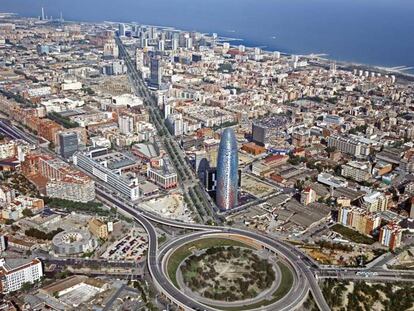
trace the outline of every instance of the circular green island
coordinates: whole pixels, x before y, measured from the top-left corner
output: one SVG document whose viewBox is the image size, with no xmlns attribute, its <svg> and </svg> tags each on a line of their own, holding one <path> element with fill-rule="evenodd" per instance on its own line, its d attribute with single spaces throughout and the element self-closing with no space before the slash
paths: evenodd
<svg viewBox="0 0 414 311">
<path fill-rule="evenodd" d="M 291 269 L 288 264 L 278 259 L 271 254 L 256 248 L 241 240 L 223 237 L 194 240 L 183 245 L 171 252 L 166 260 L 166 265 L 168 277 L 175 286 L 191 297 L 207 305 L 230 311 L 254 309 L 272 305 L 288 294 L 294 283 L 294 277 Z"/>
<path fill-rule="evenodd" d="M 181 272 L 185 285 L 193 291 L 206 298 L 211 299 L 225 301 L 236 301 L 254 298 L 265 289 L 270 288 L 275 280 L 275 273 L 273 269 L 273 265 L 266 259 L 262 259 L 250 249 L 231 246 L 218 246 L 209 248 L 199 254 L 195 254 L 188 256 L 180 266 Z"/>
</svg>

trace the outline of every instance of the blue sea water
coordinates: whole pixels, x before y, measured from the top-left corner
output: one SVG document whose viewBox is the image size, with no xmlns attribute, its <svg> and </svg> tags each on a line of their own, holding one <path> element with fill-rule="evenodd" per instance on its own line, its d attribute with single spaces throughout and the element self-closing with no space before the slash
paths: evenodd
<svg viewBox="0 0 414 311">
<path fill-rule="evenodd" d="M 15 12 L 25 16 L 39 16 L 42 5 L 47 15 L 58 16 L 62 10 L 64 18 L 69 20 L 138 22 L 148 24 L 171 26 L 183 29 L 207 32 L 216 32 L 224 36 L 235 37 L 244 39 L 244 44 L 250 46 L 262 46 L 269 50 L 279 50 L 283 52 L 299 54 L 318 53 L 325 53 L 332 59 L 392 67 L 397 66 L 414 66 L 414 0 L 145 0 L 0 0 L 0 11 Z"/>
</svg>

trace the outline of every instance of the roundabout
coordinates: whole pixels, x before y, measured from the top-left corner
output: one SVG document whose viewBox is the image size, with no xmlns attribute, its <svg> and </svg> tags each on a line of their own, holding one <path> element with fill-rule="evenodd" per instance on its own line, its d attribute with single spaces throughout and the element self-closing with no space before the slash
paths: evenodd
<svg viewBox="0 0 414 311">
<path fill-rule="evenodd" d="M 289 263 L 283 255 L 272 251 L 256 241 L 237 234 L 226 234 L 214 232 L 198 232 L 182 237 L 163 246 L 160 252 L 159 260 L 163 272 L 174 287 L 189 299 L 194 300 L 205 306 L 205 310 L 290 310 L 307 296 L 308 286 Z"/>
<path fill-rule="evenodd" d="M 171 302 L 183 310 L 226 310 L 230 311 L 247 310 L 268 310 L 289 311 L 298 309 L 306 299 L 310 291 L 316 303 L 321 311 L 329 311 L 330 309 L 325 300 L 316 278 L 311 268 L 313 264 L 307 261 L 296 248 L 281 240 L 271 238 L 262 234 L 242 229 L 186 223 L 165 219 L 146 211 L 140 209 L 133 205 L 127 204 L 97 188 L 97 193 L 101 199 L 112 204 L 123 212 L 131 216 L 141 225 L 145 228 L 149 238 L 147 261 L 149 272 L 157 289 Z M 242 307 L 238 306 L 233 307 L 229 301 L 224 307 L 217 306 L 215 302 L 212 306 L 195 298 L 191 295 L 178 287 L 176 277 L 176 272 L 181 262 L 187 257 L 191 255 L 191 251 L 178 260 L 172 260 L 167 267 L 171 254 L 189 243 L 199 243 L 198 240 L 204 240 L 208 238 L 214 239 L 213 246 L 217 244 L 217 239 L 222 238 L 240 242 L 255 249 L 267 251 L 279 260 L 278 265 L 282 275 L 292 275 L 291 280 L 287 282 L 282 279 L 278 288 L 272 295 L 268 295 L 265 300 L 254 304 L 247 304 Z M 193 230 L 193 233 L 180 236 L 163 244 L 160 249 L 158 243 L 157 232 L 153 223 L 189 230 Z M 291 281 L 292 285 L 287 286 L 283 284 L 290 284 Z"/>
</svg>

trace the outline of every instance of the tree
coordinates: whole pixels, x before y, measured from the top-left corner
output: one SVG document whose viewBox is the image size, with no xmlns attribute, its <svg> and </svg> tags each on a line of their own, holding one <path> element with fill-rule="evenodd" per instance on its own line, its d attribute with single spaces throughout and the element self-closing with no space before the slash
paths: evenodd
<svg viewBox="0 0 414 311">
<path fill-rule="evenodd" d="M 33 213 L 30 209 L 26 208 L 22 211 L 23 216 L 26 217 L 32 217 L 33 215 Z"/>
<path fill-rule="evenodd" d="M 327 153 L 331 153 L 335 151 L 336 151 L 336 147 L 332 146 L 331 146 L 329 147 L 328 147 L 325 149 Z"/>
<path fill-rule="evenodd" d="M 33 287 L 33 283 L 27 282 L 26 282 L 22 284 L 21 289 L 23 292 L 27 292 L 31 290 Z"/>
</svg>

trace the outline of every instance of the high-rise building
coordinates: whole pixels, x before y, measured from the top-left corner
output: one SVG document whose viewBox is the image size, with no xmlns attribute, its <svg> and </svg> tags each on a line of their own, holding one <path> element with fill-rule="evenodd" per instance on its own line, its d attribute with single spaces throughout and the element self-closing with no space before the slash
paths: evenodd
<svg viewBox="0 0 414 311">
<path fill-rule="evenodd" d="M 171 105 L 169 103 L 165 103 L 164 106 L 164 119 L 167 119 L 168 117 L 171 113 Z"/>
<path fill-rule="evenodd" d="M 151 57 L 150 68 L 150 86 L 154 88 L 159 89 L 161 85 L 162 78 L 162 74 L 161 61 L 160 57 L 153 57 L 152 59 Z"/>
<path fill-rule="evenodd" d="M 228 128 L 223 131 L 219 147 L 217 166 L 217 182 L 216 203 L 221 210 L 229 210 L 237 206 L 238 202 L 238 151 L 236 138 L 233 129 Z"/>
<path fill-rule="evenodd" d="M 258 122 L 253 122 L 252 125 L 252 141 L 257 144 L 261 146 L 265 146 L 268 142 L 268 131 L 269 131 L 268 127 Z"/>
<path fill-rule="evenodd" d="M 285 140 L 287 137 L 287 129 L 289 125 L 290 120 L 284 116 L 272 116 L 253 121 L 252 126 L 252 141 L 260 146 L 264 146 L 277 144 L 281 140 Z"/>
<path fill-rule="evenodd" d="M 122 134 L 127 135 L 132 134 L 134 131 L 134 124 L 132 116 L 122 115 L 118 117 L 118 123 L 120 131 Z"/>
<path fill-rule="evenodd" d="M 392 223 L 390 223 L 385 226 L 381 228 L 380 233 L 379 240 L 381 244 L 388 247 L 392 250 L 396 249 L 396 248 L 400 247 L 401 243 L 402 232 L 401 228 L 398 224 Z"/>
<path fill-rule="evenodd" d="M 125 36 L 125 25 L 122 23 L 120 23 L 119 26 L 118 33 L 120 37 L 123 36 Z"/>
<path fill-rule="evenodd" d="M 72 132 L 65 132 L 59 134 L 59 141 L 60 155 L 66 159 L 72 156 L 79 148 L 78 136 L 76 133 Z"/>
<path fill-rule="evenodd" d="M 173 51 L 174 51 L 178 50 L 179 46 L 179 39 L 177 38 L 173 38 L 172 41 L 171 46 Z"/>
<path fill-rule="evenodd" d="M 164 40 L 160 40 L 158 43 L 158 50 L 160 51 L 164 51 L 165 49 L 165 42 Z"/>
</svg>

